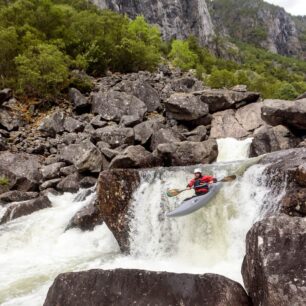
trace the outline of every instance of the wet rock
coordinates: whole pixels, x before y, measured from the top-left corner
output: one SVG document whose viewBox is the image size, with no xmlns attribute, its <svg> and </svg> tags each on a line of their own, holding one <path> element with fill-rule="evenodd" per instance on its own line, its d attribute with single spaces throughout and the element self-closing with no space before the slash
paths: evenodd
<svg viewBox="0 0 306 306">
<path fill-rule="evenodd" d="M 261 126 L 265 125 L 265 122 L 262 120 L 261 115 L 261 111 L 262 103 L 254 103 L 247 105 L 238 109 L 235 114 L 236 118 L 238 122 L 242 127 L 244 129 L 247 131 L 252 131 L 260 127 Z"/>
<path fill-rule="evenodd" d="M 296 137 L 285 127 L 281 125 L 273 127 L 270 127 L 265 125 L 255 131 L 253 135 L 254 138 L 251 145 L 250 152 L 251 157 L 259 156 L 264 154 L 281 150 L 284 150 L 296 147 L 299 143 L 300 139 Z"/>
<path fill-rule="evenodd" d="M 67 165 L 63 162 L 58 162 L 56 163 L 44 166 L 41 168 L 41 172 L 44 180 L 52 179 L 60 176 L 60 170 Z"/>
<path fill-rule="evenodd" d="M 93 199 L 89 204 L 76 213 L 70 221 L 66 229 L 67 230 L 74 228 L 78 228 L 83 231 L 90 231 L 94 230 L 95 226 L 103 224 L 103 220 L 99 209 L 97 205 L 95 205 L 95 199 Z"/>
<path fill-rule="evenodd" d="M 9 100 L 13 97 L 13 91 L 11 89 L 7 88 L 6 88 L 2 90 L 0 90 L 0 105 L 1 105 L 5 102 Z"/>
<path fill-rule="evenodd" d="M 218 149 L 217 144 L 215 140 L 211 139 L 203 142 L 191 142 L 187 141 L 178 143 L 164 144 L 160 144 L 157 148 L 152 154 L 159 160 L 161 160 L 164 166 L 184 166 L 197 164 L 204 163 L 202 164 L 214 162 L 217 157 L 218 153 Z"/>
<path fill-rule="evenodd" d="M 38 197 L 39 193 L 37 192 L 26 192 L 15 190 L 13 191 L 9 191 L 4 193 L 0 195 L 0 204 L 5 204 L 13 202 L 18 202 L 30 200 L 35 198 Z"/>
<path fill-rule="evenodd" d="M 155 160 L 152 154 L 140 145 L 136 145 L 138 146 L 131 146 L 127 147 L 124 151 L 118 154 L 111 162 L 109 166 L 110 169 L 119 168 L 149 168 L 155 166 Z"/>
<path fill-rule="evenodd" d="M 235 111 L 231 109 L 223 111 L 215 113 L 214 112 L 211 128 L 210 138 L 224 138 L 231 137 L 239 139 L 243 138 L 249 135 L 249 132 L 242 127 L 237 120 L 235 116 Z"/>
<path fill-rule="evenodd" d="M 43 135 L 51 137 L 55 137 L 57 133 L 62 133 L 64 130 L 65 115 L 62 111 L 57 111 L 52 114 L 48 116 L 43 120 L 38 128 L 38 129 Z"/>
<path fill-rule="evenodd" d="M 115 306 L 137 305 L 141 306 L 150 305 L 166 306 L 170 305 L 219 306 L 247 306 L 251 305 L 249 299 L 241 285 L 229 279 L 219 275 L 209 274 L 200 275 L 190 274 L 178 274 L 166 272 L 156 272 L 137 270 L 115 269 L 117 270 L 94 270 L 61 274 L 56 278 L 47 295 L 44 306 L 64 305 L 69 306 L 97 305 L 104 306 Z"/>
<path fill-rule="evenodd" d="M 119 147 L 119 146 L 124 144 L 129 145 L 133 145 L 134 141 L 134 130 L 131 128 L 125 128 L 114 126 L 109 126 L 107 127 L 101 128 L 96 130 L 93 134 L 94 139 L 97 141 L 102 141 L 107 143 L 113 148 Z"/>
<path fill-rule="evenodd" d="M 123 91 L 131 95 L 133 95 L 145 103 L 148 112 L 152 112 L 161 109 L 161 107 L 160 98 L 158 93 L 148 82 L 140 80 L 132 81 L 127 81 L 125 80 L 115 86 L 114 89 L 116 90 Z"/>
<path fill-rule="evenodd" d="M 92 187 L 96 184 L 97 180 L 97 178 L 89 176 L 87 176 L 83 178 L 80 182 L 80 187 L 83 188 L 88 188 Z"/>
<path fill-rule="evenodd" d="M 121 251 L 125 252 L 129 252 L 129 225 L 128 212 L 129 206 L 132 200 L 132 195 L 140 183 L 140 179 L 138 171 L 129 169 L 119 170 L 121 169 L 114 169 L 101 172 L 99 178 L 97 188 L 97 202 L 104 221 L 115 237 L 120 247 Z"/>
<path fill-rule="evenodd" d="M 109 91 L 107 92 L 101 92 L 93 93 L 91 97 L 92 101 L 92 112 L 95 114 L 100 114 L 103 119 L 109 121 L 114 121 L 119 122 L 123 115 L 136 115 L 142 120 L 147 108 L 143 101 L 140 100 L 134 96 L 122 92 L 114 91 Z"/>
<path fill-rule="evenodd" d="M 299 130 L 306 130 L 306 99 L 303 99 L 294 101 L 276 100 L 266 100 L 263 102 L 262 113 L 262 117 L 264 121 L 273 126 L 279 125 L 283 125 Z"/>
<path fill-rule="evenodd" d="M 83 172 L 87 171 L 94 172 L 98 172 L 101 170 L 102 162 L 102 157 L 100 152 L 96 146 L 89 140 L 85 140 L 77 144 L 73 144 L 65 147 L 60 150 L 60 156 L 61 160 L 72 163 L 79 172 Z"/>
<path fill-rule="evenodd" d="M 170 118 L 183 121 L 195 120 L 203 117 L 208 114 L 208 108 L 207 104 L 203 103 L 200 96 L 196 96 L 192 94 L 175 93 L 164 103 L 166 107 L 167 114 Z"/>
<path fill-rule="evenodd" d="M 139 124 L 134 127 L 135 139 L 138 142 L 143 145 L 147 143 L 150 139 L 154 132 L 155 131 L 159 130 L 163 125 L 163 122 L 160 120 L 149 120 Z"/>
<path fill-rule="evenodd" d="M 73 132 L 82 132 L 84 129 L 84 124 L 81 122 L 71 117 L 66 117 L 64 123 L 64 129 L 68 132 L 72 133 Z"/>
<path fill-rule="evenodd" d="M 3 224 L 11 220 L 18 218 L 22 216 L 28 215 L 34 212 L 42 209 L 47 208 L 52 206 L 50 200 L 45 196 L 41 196 L 41 197 L 27 201 L 14 203 L 10 204 L 1 219 L 0 224 Z"/>
<path fill-rule="evenodd" d="M 181 142 L 179 141 L 185 140 L 185 137 L 175 130 L 170 128 L 162 128 L 160 129 L 155 131 L 153 134 L 151 142 L 151 150 L 154 151 L 157 147 L 159 144 L 168 143 Z"/>
<path fill-rule="evenodd" d="M 255 102 L 259 99 L 260 95 L 259 93 L 251 92 L 240 92 L 231 90 L 221 89 L 208 89 L 200 92 L 202 102 L 206 103 L 209 107 L 209 113 L 213 113 L 233 108 L 238 108 L 246 104 L 250 103 Z"/>
<path fill-rule="evenodd" d="M 79 174 L 78 173 L 74 173 L 69 175 L 63 179 L 57 184 L 56 189 L 63 192 L 69 192 L 73 193 L 77 192 L 80 188 L 80 180 L 81 178 Z"/>
<path fill-rule="evenodd" d="M 265 219 L 255 224 L 247 234 L 246 243 L 246 254 L 242 269 L 242 273 L 245 286 L 251 298 L 254 305 L 304 305 L 306 300 L 306 276 L 305 272 L 306 268 L 306 259 L 305 255 L 306 249 L 306 219 L 282 215 Z"/>
<path fill-rule="evenodd" d="M 70 88 L 69 91 L 69 98 L 73 106 L 73 108 L 77 113 L 82 114 L 80 113 L 85 113 L 90 111 L 91 105 L 87 98 L 85 96 L 84 97 L 80 91 L 74 88 Z"/>
</svg>

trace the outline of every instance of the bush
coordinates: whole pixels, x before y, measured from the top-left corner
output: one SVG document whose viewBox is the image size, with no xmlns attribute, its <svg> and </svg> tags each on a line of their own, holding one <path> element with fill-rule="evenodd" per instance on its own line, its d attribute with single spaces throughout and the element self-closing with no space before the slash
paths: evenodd
<svg viewBox="0 0 306 306">
<path fill-rule="evenodd" d="M 237 84 L 237 80 L 234 73 L 227 70 L 221 70 L 215 69 L 208 78 L 207 83 L 210 87 L 215 88 L 228 88 L 233 86 Z"/>
<path fill-rule="evenodd" d="M 286 82 L 283 82 L 279 87 L 277 91 L 275 93 L 275 98 L 279 99 L 288 100 L 294 100 L 297 96 L 298 94 L 296 90 L 293 85 L 290 84 Z"/>
</svg>

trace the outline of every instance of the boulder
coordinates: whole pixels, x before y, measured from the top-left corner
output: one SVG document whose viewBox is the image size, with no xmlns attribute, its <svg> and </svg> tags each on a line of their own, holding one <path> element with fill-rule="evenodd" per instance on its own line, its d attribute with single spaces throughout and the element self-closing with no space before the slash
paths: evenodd
<svg viewBox="0 0 306 306">
<path fill-rule="evenodd" d="M 111 162 L 109 166 L 110 169 L 119 168 L 149 168 L 155 166 L 155 160 L 152 154 L 140 145 L 136 145 L 138 146 L 131 146 L 127 147 L 124 151 L 118 154 Z"/>
<path fill-rule="evenodd" d="M 273 126 L 280 125 L 284 125 L 291 128 L 299 130 L 306 130 L 306 99 L 303 99 L 294 101 L 278 100 L 264 100 L 262 108 L 262 117 L 264 121 Z"/>
<path fill-rule="evenodd" d="M 10 203 L 14 202 L 18 202 L 30 200 L 38 197 L 40 193 L 36 192 L 26 192 L 15 190 L 13 191 L 9 191 L 4 193 L 0 195 L 0 203 L 1 205 Z"/>
<path fill-rule="evenodd" d="M 195 91 L 203 90 L 203 83 L 195 78 L 189 77 L 181 77 L 183 78 L 174 79 L 171 83 L 171 88 L 174 92 L 189 93 Z"/>
<path fill-rule="evenodd" d="M 67 165 L 63 162 L 57 162 L 52 164 L 44 166 L 41 168 L 41 172 L 44 180 L 47 180 L 59 177 L 61 173 L 60 172 L 62 168 L 66 166 Z"/>
<path fill-rule="evenodd" d="M 109 126 L 107 127 L 101 128 L 96 130 L 93 134 L 94 139 L 97 141 L 102 141 L 107 143 L 112 147 L 110 148 L 115 148 L 125 144 L 128 145 L 133 145 L 134 143 L 134 130 L 131 128 L 126 128 L 114 126 Z"/>
<path fill-rule="evenodd" d="M 0 151 L 4 151 L 8 149 L 7 141 L 5 137 L 3 137 L 0 133 Z"/>
<path fill-rule="evenodd" d="M 305 305 L 306 299 L 306 259 L 305 255 L 306 249 L 306 219 L 282 215 L 268 218 L 256 223 L 248 233 L 246 240 L 246 254 L 242 269 L 242 273 L 245 286 L 251 298 L 254 305 Z"/>
<path fill-rule="evenodd" d="M 97 180 L 97 178 L 91 176 L 87 176 L 83 178 L 80 182 L 80 187 L 83 188 L 88 188 L 92 187 L 96 184 Z"/>
<path fill-rule="evenodd" d="M 162 128 L 157 130 L 153 133 L 153 134 L 151 142 L 151 150 L 154 151 L 157 147 L 159 144 L 168 143 L 181 142 L 179 141 L 185 140 L 185 137 L 175 130 L 170 128 Z"/>
<path fill-rule="evenodd" d="M 201 125 L 199 126 L 193 130 L 192 131 L 183 133 L 184 136 L 187 137 L 187 140 L 193 142 L 201 142 L 205 140 L 206 140 L 207 136 L 207 128 L 204 126 Z"/>
<path fill-rule="evenodd" d="M 161 161 L 164 166 L 184 166 L 197 164 L 204 163 L 210 163 L 216 160 L 218 153 L 218 147 L 216 141 L 212 139 L 202 142 L 191 142 L 187 141 L 183 142 L 167 144 L 160 144 L 157 148 L 153 153 L 154 157 Z"/>
<path fill-rule="evenodd" d="M 78 173 L 74 173 L 69 175 L 63 179 L 56 185 L 56 189 L 62 192 L 69 192 L 73 193 L 77 192 L 80 188 L 80 176 Z"/>
<path fill-rule="evenodd" d="M 123 80 L 123 81 L 118 84 L 113 88 L 116 90 L 123 91 L 127 93 L 136 97 L 145 103 L 148 112 L 152 112 L 161 109 L 161 107 L 160 98 L 158 93 L 148 82 L 140 80 L 132 81 Z"/>
<path fill-rule="evenodd" d="M 85 113 L 90 111 L 91 105 L 87 98 L 78 90 L 74 88 L 70 88 L 69 91 L 69 99 L 73 106 L 73 109 L 78 113 Z"/>
<path fill-rule="evenodd" d="M 134 127 L 135 138 L 135 142 L 136 141 L 143 145 L 147 143 L 150 139 L 154 132 L 155 131 L 159 130 L 163 125 L 163 121 L 159 120 L 149 120 L 139 124 Z"/>
<path fill-rule="evenodd" d="M 0 152 L 0 175 L 2 171 L 7 178 L 13 182 L 9 182 L 10 187 L 16 190 L 25 191 L 33 191 L 37 190 L 42 177 L 40 169 L 42 165 L 43 159 L 42 157 L 36 155 L 32 155 L 25 153 L 13 153 L 6 151 Z M 10 172 L 6 174 L 5 172 Z M 1 169 L 4 169 L 3 172 Z"/>
<path fill-rule="evenodd" d="M 100 91 L 96 93 L 93 93 L 91 97 L 92 107 L 92 112 L 95 114 L 100 114 L 103 119 L 109 121 L 114 121 L 119 122 L 123 115 L 136 115 L 142 120 L 143 117 L 147 110 L 147 108 L 143 101 L 140 100 L 134 96 L 124 93 L 125 92 L 112 91 L 102 92 Z"/>
<path fill-rule="evenodd" d="M 84 129 L 84 124 L 81 122 L 71 117 L 66 117 L 64 123 L 64 130 L 65 130 L 70 133 L 75 132 L 82 132 Z"/>
<path fill-rule="evenodd" d="M 56 179 L 51 179 L 43 182 L 39 187 L 40 191 L 44 191 L 44 190 L 52 188 L 52 189 L 56 188 L 57 184 L 63 179 L 59 178 L 54 178 Z"/>
<path fill-rule="evenodd" d="M 84 140 L 82 142 L 63 147 L 60 151 L 59 155 L 61 160 L 68 162 L 74 165 L 79 172 L 83 172 L 87 171 L 92 172 L 100 172 L 102 164 L 102 156 L 100 152 L 96 146 L 89 140 Z"/>
<path fill-rule="evenodd" d="M 14 111 L 4 107 L 1 107 L 0 112 L 0 128 L 3 128 L 7 130 L 8 131 L 12 131 L 17 130 L 21 127 L 25 125 L 25 121 L 21 114 L 21 113 Z"/>
<path fill-rule="evenodd" d="M 60 169 L 60 173 L 64 175 L 65 176 L 67 176 L 73 173 L 77 172 L 77 170 L 75 166 L 73 165 L 69 165 L 71 166 L 67 166 Z"/>
<path fill-rule="evenodd" d="M 254 130 L 265 124 L 261 117 L 261 111 L 262 103 L 252 103 L 240 108 L 236 111 L 235 116 L 238 122 L 242 127 L 244 130 L 249 131 L 249 132 Z"/>
<path fill-rule="evenodd" d="M 94 230 L 95 226 L 103 224 L 103 220 L 99 209 L 97 205 L 95 205 L 95 199 L 93 199 L 90 203 L 77 212 L 69 222 L 69 223 L 66 229 L 67 230 L 74 228 L 78 228 L 83 231 L 90 231 Z"/>
<path fill-rule="evenodd" d="M 34 199 L 22 202 L 18 202 L 10 204 L 7 208 L 2 218 L 1 219 L 0 224 L 3 224 L 11 220 L 18 218 L 22 216 L 28 215 L 34 212 L 42 209 L 47 208 L 52 206 L 50 200 L 45 196 L 41 196 L 41 197 Z"/>
<path fill-rule="evenodd" d="M 141 123 L 142 120 L 140 119 L 138 115 L 123 115 L 121 119 L 119 125 L 125 127 L 133 127 L 138 124 Z"/>
<path fill-rule="evenodd" d="M 296 147 L 300 143 L 300 139 L 296 137 L 285 127 L 281 125 L 273 127 L 270 127 L 265 125 L 256 130 L 253 135 L 253 140 L 250 149 L 250 156 L 252 157 L 259 156 L 264 154 L 281 150 L 284 150 Z"/>
<path fill-rule="evenodd" d="M 0 105 L 1 105 L 5 102 L 9 100 L 13 97 L 13 91 L 11 89 L 7 88 L 6 88 L 2 90 L 0 90 Z"/>
<path fill-rule="evenodd" d="M 94 117 L 90 122 L 90 123 L 95 129 L 100 128 L 107 126 L 107 122 L 105 120 L 104 122 L 101 115 L 98 115 Z"/>
<path fill-rule="evenodd" d="M 203 103 L 200 96 L 193 95 L 193 94 L 176 93 L 171 95 L 169 99 L 164 103 L 167 111 L 167 116 L 170 118 L 182 121 L 196 120 L 208 114 L 208 108 L 207 104 Z"/>
<path fill-rule="evenodd" d="M 213 121 L 212 119 L 210 138 L 224 138 L 231 137 L 239 139 L 243 138 L 249 135 L 249 132 L 243 128 L 237 120 L 235 116 L 235 111 L 231 109 L 219 112 L 213 114 Z"/>
<path fill-rule="evenodd" d="M 48 116 L 44 119 L 43 120 L 39 126 L 38 129 L 43 135 L 50 137 L 55 137 L 57 133 L 62 133 L 64 130 L 65 115 L 62 111 L 57 111 L 52 114 Z"/>
<path fill-rule="evenodd" d="M 49 290 L 43 306 L 63 305 L 68 306 L 99 305 L 100 306 L 121 306 L 132 305 L 145 306 L 149 305 L 164 306 L 174 305 L 213 306 L 250 306 L 251 304 L 248 297 L 241 285 L 229 279 L 219 275 L 209 274 L 200 275 L 192 274 L 178 274 L 166 272 L 158 272 L 137 270 L 119 269 L 114 270 L 93 270 L 81 272 L 72 272 L 58 275 Z"/>
<path fill-rule="evenodd" d="M 255 102 L 259 99 L 260 95 L 259 93 L 251 92 L 245 92 L 223 89 L 208 89 L 199 93 L 201 97 L 202 102 L 206 103 L 209 107 L 209 112 L 212 113 L 234 108 L 238 108 L 246 104 Z"/>
<path fill-rule="evenodd" d="M 128 211 L 133 198 L 132 199 L 133 194 L 139 185 L 140 183 L 140 177 L 137 170 L 127 169 L 122 170 L 118 169 L 108 170 L 101 172 L 99 178 L 97 186 L 97 201 L 99 209 L 107 226 L 111 230 L 119 245 L 122 252 L 129 252 L 129 226 Z"/>
</svg>

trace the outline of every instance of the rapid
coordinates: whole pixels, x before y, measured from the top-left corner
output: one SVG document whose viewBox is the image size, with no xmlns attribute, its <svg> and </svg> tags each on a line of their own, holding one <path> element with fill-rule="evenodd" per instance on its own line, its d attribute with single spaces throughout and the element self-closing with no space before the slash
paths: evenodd
<svg viewBox="0 0 306 306">
<path fill-rule="evenodd" d="M 92 232 L 82 232 L 78 229 L 65 230 L 70 220 L 78 210 L 89 203 L 95 195 L 94 192 L 86 197 L 83 189 L 76 194 L 66 193 L 60 196 L 49 195 L 53 207 L 19 218 L 0 226 L 0 306 L 35 306 L 42 305 L 49 287 L 59 273 L 97 268 L 107 269 L 122 268 L 133 268 L 160 271 L 195 273 L 218 273 L 242 283 L 240 271 L 245 249 L 245 235 L 252 225 L 267 213 L 267 206 L 274 207 L 277 199 L 269 197 L 269 189 L 265 187 L 263 173 L 265 167 L 254 163 L 259 159 L 248 159 L 248 152 L 251 140 L 238 141 L 233 139 L 218 140 L 219 154 L 216 164 L 201 166 L 205 173 L 212 174 L 219 179 L 228 175 L 235 174 L 239 177 L 233 182 L 224 184 L 221 190 L 208 206 L 186 217 L 168 219 L 164 214 L 173 209 L 186 197 L 193 193 L 189 190 L 175 198 L 166 198 L 165 193 L 168 188 L 184 188 L 192 175 L 194 167 L 183 167 L 166 169 L 146 170 L 141 171 L 141 183 L 134 196 L 130 211 L 131 218 L 130 229 L 131 255 L 122 255 L 115 239 L 105 224 L 98 226 Z M 0 215 L 4 212 L 5 208 L 0 208 Z"/>
</svg>

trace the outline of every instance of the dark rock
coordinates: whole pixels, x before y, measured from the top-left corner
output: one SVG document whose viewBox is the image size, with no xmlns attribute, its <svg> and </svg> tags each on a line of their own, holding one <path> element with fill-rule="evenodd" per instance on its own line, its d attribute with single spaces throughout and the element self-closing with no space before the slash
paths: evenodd
<svg viewBox="0 0 306 306">
<path fill-rule="evenodd" d="M 69 175 L 63 179 L 57 184 L 56 189 L 63 192 L 69 192 L 73 193 L 78 191 L 80 188 L 80 177 L 78 173 L 74 173 Z"/>
<path fill-rule="evenodd" d="M 133 95 L 145 103 L 148 112 L 152 112 L 161 109 L 161 107 L 160 98 L 158 93 L 148 82 L 139 80 L 135 80 L 137 81 L 123 81 L 115 86 L 114 89 L 116 90 L 123 91 L 131 95 Z"/>
<path fill-rule="evenodd" d="M 52 206 L 50 200 L 45 196 L 41 196 L 41 197 L 34 199 L 22 202 L 13 203 L 8 206 L 6 211 L 1 219 L 0 224 L 3 224 L 11 220 L 18 218 L 22 216 L 28 215 L 34 212 L 42 209 L 47 208 Z"/>
<path fill-rule="evenodd" d="M 297 100 L 306 99 L 306 92 L 302 94 L 295 99 Z"/>
<path fill-rule="evenodd" d="M 100 114 L 103 119 L 109 121 L 114 121 L 119 122 L 123 115 L 136 115 L 142 120 L 147 108 L 143 101 L 140 100 L 134 96 L 122 92 L 112 91 L 104 92 L 93 93 L 91 97 L 92 101 L 92 112 L 95 114 Z"/>
<path fill-rule="evenodd" d="M 119 147 L 119 146 L 124 144 L 129 145 L 133 145 L 134 141 L 134 132 L 132 128 L 125 128 L 114 126 L 108 126 L 108 127 L 97 129 L 93 134 L 94 139 L 97 141 L 102 141 L 107 143 L 113 148 Z"/>
<path fill-rule="evenodd" d="M 114 157 L 120 153 L 118 150 L 116 150 L 108 148 L 103 148 L 102 150 L 101 148 L 101 153 L 109 160 L 113 159 Z"/>
<path fill-rule="evenodd" d="M 143 145 L 147 143 L 155 131 L 159 130 L 163 125 L 163 122 L 160 120 L 149 120 L 144 122 L 143 122 L 134 127 L 135 139 L 138 143 L 139 142 Z"/>
<path fill-rule="evenodd" d="M 24 192 L 15 190 L 13 191 L 9 191 L 4 193 L 0 195 L 0 204 L 5 204 L 13 202 L 18 202 L 30 200 L 35 198 L 39 196 L 39 193 L 37 192 Z"/>
<path fill-rule="evenodd" d="M 19 113 L 15 111 L 10 110 L 4 107 L 3 106 L 0 110 L 0 127 L 5 129 L 9 131 L 17 130 L 21 127 L 25 125 L 25 121 L 22 116 L 21 113 Z"/>
<path fill-rule="evenodd" d="M 62 133 L 64 130 L 65 115 L 63 112 L 57 111 L 52 114 L 48 116 L 43 120 L 38 128 L 38 130 L 42 132 L 45 136 L 54 137 L 59 133 Z"/>
<path fill-rule="evenodd" d="M 101 115 L 98 115 L 94 117 L 90 122 L 90 123 L 95 129 L 97 128 L 101 128 L 106 126 L 107 124 L 107 122 L 102 120 L 102 119 Z"/>
<path fill-rule="evenodd" d="M 248 103 L 256 102 L 259 99 L 260 95 L 259 93 L 249 92 L 240 92 L 231 90 L 221 89 L 209 89 L 201 92 L 201 100 L 209 106 L 209 112 L 212 113 L 229 109 L 234 108 L 238 108 Z"/>
<path fill-rule="evenodd" d="M 141 146 L 137 145 L 138 146 L 130 146 L 126 148 L 123 152 L 118 154 L 111 162 L 109 166 L 110 169 L 117 168 L 149 168 L 155 166 L 155 160 L 153 157 L 152 153 L 151 153 Z"/>
<path fill-rule="evenodd" d="M 243 138 L 249 135 L 249 132 L 248 132 L 240 125 L 235 116 L 235 111 L 231 109 L 219 112 L 213 114 L 213 119 L 211 129 L 210 138 L 224 138 L 231 137 L 239 139 Z"/>
<path fill-rule="evenodd" d="M 202 163 L 204 164 L 213 162 L 217 158 L 218 152 L 217 142 L 211 139 L 203 142 L 191 142 L 187 141 L 178 143 L 164 144 L 160 144 L 157 148 L 152 154 L 159 160 L 161 160 L 164 166 L 184 166 L 198 164 Z"/>
<path fill-rule="evenodd" d="M 203 117 L 208 114 L 208 108 L 207 104 L 203 103 L 200 96 L 196 96 L 192 94 L 175 93 L 164 103 L 167 111 L 167 115 L 171 118 L 178 120 L 184 121 L 195 120 Z"/>
<path fill-rule="evenodd" d="M 120 247 L 121 251 L 128 252 L 129 248 L 129 221 L 127 215 L 130 204 L 132 200 L 132 195 L 140 183 L 139 171 L 127 169 L 122 170 L 118 169 L 114 170 L 109 170 L 101 172 L 99 178 L 97 188 L 97 202 L 104 221 L 115 237 Z"/>
<path fill-rule="evenodd" d="M 157 147 L 159 144 L 168 143 L 181 142 L 179 141 L 185 140 L 185 137 L 178 132 L 173 129 L 169 128 L 163 128 L 156 130 L 153 134 L 151 142 L 151 150 L 154 151 Z"/>
<path fill-rule="evenodd" d="M 199 126 L 193 130 L 189 132 L 185 132 L 183 135 L 188 138 L 186 139 L 191 142 L 201 142 L 207 139 L 207 130 L 205 126 Z"/>
<path fill-rule="evenodd" d="M 88 140 L 85 140 L 77 144 L 74 144 L 67 146 L 60 150 L 60 156 L 61 160 L 69 162 L 73 164 L 79 172 L 83 172 L 87 171 L 94 172 L 100 172 L 102 164 L 102 157 L 100 152 L 94 144 Z"/>
<path fill-rule="evenodd" d="M 256 129 L 265 124 L 261 117 L 261 111 L 262 103 L 253 103 L 248 105 L 247 105 L 238 109 L 235 114 L 236 118 L 238 122 L 242 127 L 244 129 L 247 131 L 252 131 Z"/>
<path fill-rule="evenodd" d="M 283 215 L 268 218 L 256 223 L 248 233 L 246 240 L 246 256 L 243 263 L 242 272 L 245 285 L 254 305 L 304 305 L 306 300 L 306 289 L 305 285 L 306 281 L 306 259 L 305 255 L 306 249 L 306 219 L 290 217 Z"/>
<path fill-rule="evenodd" d="M 45 166 L 42 167 L 41 170 L 42 175 L 45 180 L 56 178 L 60 176 L 60 170 L 67 165 L 63 162 L 59 162 Z"/>
<path fill-rule="evenodd" d="M 198 80 L 194 78 L 188 77 L 184 77 L 182 78 L 176 79 L 171 82 L 171 87 L 174 92 L 188 93 L 199 90 L 202 90 L 201 86 L 198 85 Z M 203 88 L 202 82 L 200 82 L 202 86 Z M 194 87 L 196 86 L 197 88 Z"/>
<path fill-rule="evenodd" d="M 9 100 L 13 97 L 13 91 L 11 89 L 7 88 L 6 88 L 2 90 L 0 90 L 0 105 L 1 105 L 5 102 Z"/>
<path fill-rule="evenodd" d="M 89 204 L 76 213 L 70 221 L 66 229 L 67 230 L 74 228 L 78 228 L 82 230 L 83 231 L 90 231 L 94 230 L 95 226 L 103 224 L 103 220 L 99 209 L 97 205 L 95 205 L 95 199 L 93 199 L 90 204 Z"/>
<path fill-rule="evenodd" d="M 81 122 L 71 117 L 66 117 L 64 123 L 64 129 L 69 132 L 71 133 L 74 132 L 82 132 L 84 129 L 84 124 Z"/>
<path fill-rule="evenodd" d="M 0 133 L 0 151 L 4 151 L 7 150 L 8 147 L 6 138 L 4 138 Z"/>
<path fill-rule="evenodd" d="M 90 111 L 91 105 L 87 98 L 85 96 L 84 97 L 80 91 L 74 88 L 70 88 L 69 91 L 69 98 L 73 106 L 73 108 L 78 114 L 86 112 L 85 113 Z"/>
<path fill-rule="evenodd" d="M 80 182 L 80 187 L 83 188 L 88 188 L 92 187 L 96 184 L 97 180 L 97 178 L 89 176 L 87 176 L 83 178 Z"/>
<path fill-rule="evenodd" d="M 265 125 L 255 131 L 253 135 L 254 138 L 251 145 L 250 152 L 251 157 L 259 156 L 264 154 L 281 150 L 284 150 L 296 147 L 301 139 L 296 138 L 286 127 L 279 125 L 280 126 L 270 127 Z"/>
<path fill-rule="evenodd" d="M 301 100 L 292 101 L 278 100 L 266 100 L 263 102 L 262 113 L 262 117 L 264 121 L 273 126 L 280 125 L 284 125 L 290 127 L 294 129 L 302 130 L 306 130 L 306 98 Z"/>
<path fill-rule="evenodd" d="M 86 305 L 113 306 L 122 306 L 131 305 L 144 306 L 151 305 L 162 306 L 177 305 L 210 306 L 247 306 L 251 305 L 249 299 L 241 285 L 229 279 L 219 275 L 209 274 L 200 275 L 190 274 L 178 274 L 166 272 L 154 272 L 148 271 L 116 269 L 118 270 L 94 270 L 61 274 L 56 278 L 47 295 L 44 306 L 82 306 Z"/>
</svg>

